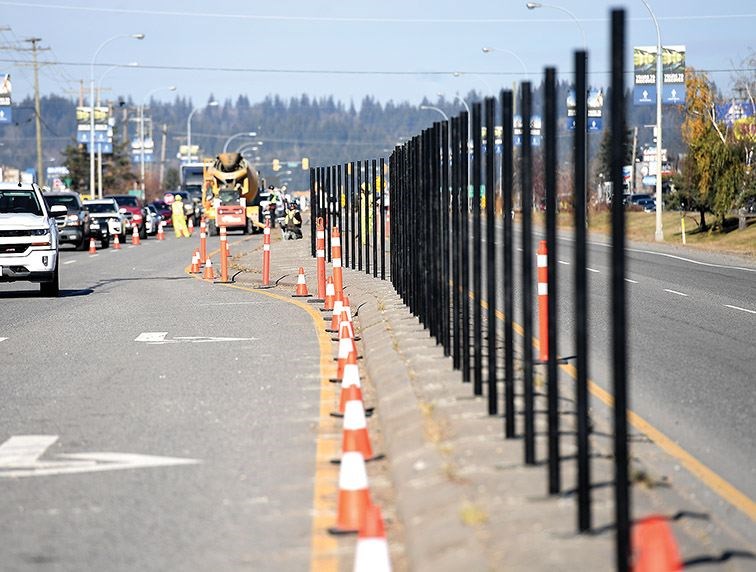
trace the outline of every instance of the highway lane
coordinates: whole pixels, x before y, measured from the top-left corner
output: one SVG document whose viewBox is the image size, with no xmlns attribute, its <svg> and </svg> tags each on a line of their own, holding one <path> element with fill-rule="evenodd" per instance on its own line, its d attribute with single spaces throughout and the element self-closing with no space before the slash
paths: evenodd
<svg viewBox="0 0 756 572">
<path fill-rule="evenodd" d="M 627 282 L 629 321 L 628 342 L 632 409 L 722 478 L 750 497 L 752 504 L 756 496 L 756 426 L 753 419 L 756 402 L 753 382 L 756 377 L 756 315 L 745 310 L 756 310 L 756 264 L 742 259 L 657 245 L 629 244 Z M 610 349 L 610 249 L 605 238 L 593 235 L 589 244 L 588 261 L 590 344 L 590 375 L 599 386 L 607 391 L 611 390 Z M 560 330 L 559 349 L 560 355 L 574 355 L 574 245 L 570 233 L 562 232 L 558 244 Z M 742 515 L 735 516 L 730 508 L 717 500 L 710 508 L 725 521 L 737 521 L 737 529 L 753 543 L 756 539 L 751 520 Z M 515 263 L 516 321 L 522 324 L 521 295 L 519 276 L 521 256 L 520 233 L 516 226 Z M 689 493 L 700 498 L 711 495 L 711 482 L 704 484 L 695 481 Z M 498 288 L 498 308 L 502 308 L 503 290 Z M 534 249 L 543 230 L 535 228 Z M 534 313 L 534 336 L 538 336 L 537 317 Z M 497 259 L 499 280 L 501 286 L 501 260 Z M 573 381 L 563 372 L 561 376 L 565 383 Z"/>
<path fill-rule="evenodd" d="M 44 564 L 55 569 L 118 570 L 200 570 L 250 568 L 303 569 L 309 565 L 316 427 L 319 409 L 319 350 L 310 317 L 298 309 L 265 296 L 206 284 L 183 274 L 191 253 L 189 243 L 170 239 L 163 244 L 151 239 L 138 248 L 99 252 L 98 256 L 64 251 L 61 299 L 43 299 L 21 293 L 37 287 L 21 284 L 0 287 L 0 355 L 0 444 L 15 436 L 50 436 L 51 444 L 37 447 L 42 461 L 73 464 L 65 455 L 101 452 L 162 456 L 192 463 L 121 470 L 4 478 L 2 472 L 18 466 L 0 446 L 0 509 L 6 516 L 0 524 L 5 569 L 35 569 Z"/>
</svg>

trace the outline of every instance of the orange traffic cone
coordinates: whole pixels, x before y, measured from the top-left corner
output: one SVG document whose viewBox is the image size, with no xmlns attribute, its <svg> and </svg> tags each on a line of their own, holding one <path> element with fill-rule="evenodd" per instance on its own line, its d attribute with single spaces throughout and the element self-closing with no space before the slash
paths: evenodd
<svg viewBox="0 0 756 572">
<path fill-rule="evenodd" d="M 205 265 L 203 279 L 207 280 L 211 280 L 211 281 L 215 279 L 215 275 L 212 266 L 212 262 L 209 256 L 206 260 Z"/>
<path fill-rule="evenodd" d="M 335 289 L 332 277 L 328 277 L 326 285 L 326 293 L 324 306 L 321 311 L 329 311 L 333 309 L 335 300 Z"/>
<path fill-rule="evenodd" d="M 652 515 L 641 520 L 633 526 L 632 535 L 632 548 L 634 555 L 634 572 L 664 572 L 682 570 L 682 564 L 673 533 L 666 518 L 662 516 Z"/>
<path fill-rule="evenodd" d="M 141 244 L 137 226 L 133 226 L 131 243 L 133 244 L 131 245 L 139 245 Z"/>
<path fill-rule="evenodd" d="M 115 236 L 113 247 L 114 250 L 119 250 L 121 249 L 121 245 L 120 241 L 119 236 L 117 233 Z"/>
<path fill-rule="evenodd" d="M 299 267 L 299 272 L 295 294 L 291 297 L 310 297 L 306 284 L 304 271 L 303 267 Z"/>
<path fill-rule="evenodd" d="M 328 529 L 330 534 L 344 534 L 357 533 L 365 517 L 367 508 L 372 505 L 368 485 L 367 474 L 363 455 L 358 452 L 347 452 L 342 456 L 339 474 L 339 491 L 337 517 L 337 522 L 335 526 Z"/>
<path fill-rule="evenodd" d="M 350 355 L 353 354 L 355 361 L 358 357 L 356 347 L 354 340 L 348 337 L 341 337 L 340 335 L 338 350 L 338 357 L 336 358 L 337 364 L 337 374 L 336 376 L 337 380 L 341 380 L 343 376 L 345 366 Z"/>
<path fill-rule="evenodd" d="M 192 256 L 192 260 L 190 273 L 195 274 L 200 274 L 199 251 L 197 250 L 196 249 Z"/>
<path fill-rule="evenodd" d="M 361 386 L 358 367 L 356 363 L 354 359 L 350 359 L 350 361 L 355 363 L 349 363 L 345 366 L 344 373 L 342 377 L 339 407 L 339 412 L 331 415 L 337 417 L 343 416 L 348 399 L 351 394 L 347 393 L 350 388 L 355 387 L 359 390 L 360 399 L 362 399 Z"/>
<path fill-rule="evenodd" d="M 342 441 L 342 453 L 353 452 L 360 452 L 365 460 L 368 461 L 373 457 L 373 453 L 367 428 L 366 415 L 362 399 L 362 393 L 359 387 L 351 386 L 346 390 L 347 398 L 344 414 Z"/>
<path fill-rule="evenodd" d="M 360 529 L 355 553 L 354 572 L 391 572 L 391 567 L 387 540 L 380 508 L 375 505 L 370 505 L 365 512 L 365 518 Z"/>
<path fill-rule="evenodd" d="M 189 218 L 188 225 L 188 231 L 191 237 L 192 235 L 193 237 L 194 229 L 194 225 L 193 218 Z"/>
<path fill-rule="evenodd" d="M 97 250 L 96 251 L 95 241 L 93 237 L 90 237 L 88 253 L 91 255 L 92 254 L 96 254 Z"/>
<path fill-rule="evenodd" d="M 164 221 L 160 221 L 158 225 L 158 229 L 156 239 L 160 241 L 161 241 L 165 240 L 164 225 Z"/>
<path fill-rule="evenodd" d="M 338 296 L 335 301 L 330 320 L 330 327 L 326 329 L 326 332 L 333 333 L 339 333 L 339 325 L 341 317 L 343 306 L 342 300 Z"/>
</svg>

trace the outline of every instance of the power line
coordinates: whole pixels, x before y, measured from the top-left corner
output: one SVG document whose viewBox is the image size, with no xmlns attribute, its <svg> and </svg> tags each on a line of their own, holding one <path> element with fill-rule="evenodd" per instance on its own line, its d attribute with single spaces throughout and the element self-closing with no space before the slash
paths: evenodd
<svg viewBox="0 0 756 572">
<path fill-rule="evenodd" d="M 449 24 L 556 23 L 572 22 L 572 19 L 558 18 L 443 18 L 405 18 L 383 17 L 325 16 L 290 15 L 270 15 L 160 10 L 148 10 L 124 8 L 113 8 L 94 6 L 75 6 L 58 4 L 0 0 L 0 5 L 19 7 L 41 8 L 96 13 L 149 16 L 186 17 L 193 17 L 205 19 L 222 19 L 293 22 L 354 23 L 382 24 L 392 23 L 403 24 L 408 23 Z M 756 18 L 756 13 L 736 14 L 677 15 L 657 17 L 661 21 L 726 20 L 733 19 Z M 600 17 L 578 19 L 586 23 L 608 22 L 608 18 Z M 631 21 L 649 21 L 649 16 L 627 18 Z"/>
<path fill-rule="evenodd" d="M 450 76 L 455 73 L 463 75 L 480 76 L 522 76 L 526 75 L 523 71 L 462 71 L 458 69 L 450 70 L 361 70 L 294 68 L 259 68 L 176 65 L 151 65 L 147 64 L 138 66 L 142 69 L 169 71 L 184 71 L 195 72 L 200 71 L 232 73 L 289 74 L 295 75 L 308 74 L 333 75 L 365 75 L 388 76 Z M 756 72 L 756 67 L 696 69 L 698 71 L 708 73 L 741 72 Z M 90 66 L 91 62 L 59 61 L 42 61 L 40 65 L 83 67 Z M 609 70 L 590 71 L 590 75 L 609 75 Z M 124 64 L 96 63 L 94 67 L 107 67 Z M 0 58 L 0 62 L 17 63 L 17 60 Z M 533 71 L 527 75 L 541 76 L 541 71 Z M 633 70 L 625 70 L 626 75 L 634 74 Z M 564 71 L 562 75 L 572 75 L 572 71 Z"/>
</svg>

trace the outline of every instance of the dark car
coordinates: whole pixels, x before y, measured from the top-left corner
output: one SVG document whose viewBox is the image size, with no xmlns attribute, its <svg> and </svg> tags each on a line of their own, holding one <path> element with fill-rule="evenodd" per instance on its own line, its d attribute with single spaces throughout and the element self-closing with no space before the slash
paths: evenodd
<svg viewBox="0 0 756 572">
<path fill-rule="evenodd" d="M 172 213 L 170 205 L 161 200 L 156 200 L 151 203 L 160 215 L 165 224 L 172 226 Z"/>
<path fill-rule="evenodd" d="M 108 195 L 108 197 L 115 199 L 119 207 L 119 211 L 126 216 L 126 227 L 129 234 L 132 232 L 134 227 L 138 228 L 138 233 L 141 239 L 147 239 L 146 216 L 146 210 L 141 199 L 132 195 Z"/>
<path fill-rule="evenodd" d="M 55 217 L 61 244 L 67 243 L 72 244 L 79 250 L 87 250 L 91 230 L 89 213 L 85 208 L 79 194 L 71 191 L 60 191 L 43 193 L 44 200 L 49 208 L 57 205 L 66 207 L 67 214 Z"/>
</svg>

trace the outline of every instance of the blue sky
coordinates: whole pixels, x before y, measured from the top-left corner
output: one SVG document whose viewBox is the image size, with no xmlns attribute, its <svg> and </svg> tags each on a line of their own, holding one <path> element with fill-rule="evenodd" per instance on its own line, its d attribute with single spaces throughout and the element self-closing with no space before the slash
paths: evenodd
<svg viewBox="0 0 756 572">
<path fill-rule="evenodd" d="M 522 65 L 509 53 L 482 54 L 482 46 L 493 46 L 517 52 L 533 76 L 549 63 L 567 76 L 571 69 L 571 51 L 582 43 L 579 28 L 564 12 L 545 7 L 530 12 L 522 1 L 454 0 L 313 1 L 281 0 L 277 2 L 185 0 L 0 0 L 0 24 L 13 30 L 0 32 L 0 46 L 35 35 L 53 50 L 39 55 L 41 60 L 69 61 L 69 65 L 44 67 L 40 76 L 42 92 L 74 96 L 80 79 L 89 80 L 89 63 L 99 43 L 117 34 L 146 33 L 145 40 L 118 39 L 102 50 L 97 61 L 102 64 L 125 64 L 131 61 L 167 69 L 114 69 L 102 83 L 111 90 L 104 97 L 126 94 L 138 102 L 154 89 L 176 84 L 178 93 L 201 103 L 212 93 L 220 100 L 246 94 L 254 103 L 271 93 L 288 97 L 306 93 L 316 96 L 332 95 L 339 100 L 359 102 L 366 93 L 383 100 L 418 102 L 424 97 L 474 90 L 490 92 L 523 78 Z M 688 64 L 701 69 L 724 70 L 736 67 L 755 45 L 756 1 L 649 0 L 659 20 L 664 44 L 686 44 Z M 608 13 L 611 7 L 624 4 L 629 16 L 628 67 L 633 45 L 655 44 L 655 28 L 640 0 L 628 0 L 623 3 L 600 0 L 555 0 L 549 3 L 572 11 L 586 30 L 591 58 L 592 84 L 605 85 L 607 68 Z M 0 71 L 13 73 L 14 100 L 32 92 L 31 68 L 0 60 Z M 215 66 L 284 72 L 258 71 L 224 72 L 195 70 Z M 719 70 L 710 76 L 721 86 L 728 85 L 733 73 Z M 325 71 L 358 71 L 409 72 L 405 75 L 326 73 Z M 0 59 L 29 59 L 29 55 L 2 50 Z M 170 99 L 174 95 L 166 91 L 154 94 L 157 99 Z M 294 73 L 290 70 L 320 70 L 324 73 Z M 104 66 L 95 69 L 97 79 L 106 70 Z M 444 72 L 433 76 L 414 72 Z"/>
</svg>

